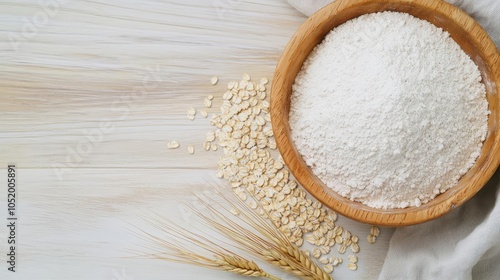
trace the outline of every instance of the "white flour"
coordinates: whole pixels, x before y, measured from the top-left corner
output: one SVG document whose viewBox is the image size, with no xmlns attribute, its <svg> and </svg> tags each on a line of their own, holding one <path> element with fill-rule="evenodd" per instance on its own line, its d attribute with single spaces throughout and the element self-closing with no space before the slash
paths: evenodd
<svg viewBox="0 0 500 280">
<path fill-rule="evenodd" d="M 478 68 L 453 39 L 441 29 L 427 22 L 403 13 L 385 12 L 361 16 L 332 30 L 310 55 L 296 78 L 291 101 L 290 120 L 293 141 L 306 162 L 320 179 L 336 192 L 348 198 L 376 208 L 403 208 L 426 203 L 455 185 L 474 163 L 480 154 L 483 142 L 487 134 L 488 104 Z"/>
</svg>

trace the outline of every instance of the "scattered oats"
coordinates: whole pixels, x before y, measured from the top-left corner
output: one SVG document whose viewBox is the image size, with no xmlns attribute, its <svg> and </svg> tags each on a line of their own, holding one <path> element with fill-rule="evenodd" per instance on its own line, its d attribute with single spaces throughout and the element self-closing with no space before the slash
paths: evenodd
<svg viewBox="0 0 500 280">
<path fill-rule="evenodd" d="M 190 120 L 194 120 L 195 119 L 196 111 L 194 108 L 192 108 L 188 110 L 187 118 Z M 190 110 L 192 109 L 193 111 Z"/>
<path fill-rule="evenodd" d="M 325 237 L 321 237 L 317 242 L 316 244 L 317 246 L 321 246 L 325 244 L 326 243 L 326 239 Z"/>
<path fill-rule="evenodd" d="M 349 269 L 353 271 L 357 270 L 357 264 L 353 263 L 350 263 L 347 265 L 348 269 Z"/>
<path fill-rule="evenodd" d="M 205 142 L 203 146 L 203 148 L 207 151 L 209 151 L 211 147 L 211 143 L 209 142 Z"/>
<path fill-rule="evenodd" d="M 305 249 L 304 254 L 309 257 L 311 256 L 311 255 L 310 251 L 306 250 Z"/>
<path fill-rule="evenodd" d="M 207 99 L 212 100 L 214 99 L 214 96 L 210 94 L 210 95 L 207 96 Z"/>
<path fill-rule="evenodd" d="M 253 108 L 252 110 L 254 115 L 259 115 L 261 112 L 261 108 L 259 107 L 253 107 Z"/>
<path fill-rule="evenodd" d="M 293 237 L 296 238 L 302 238 L 303 234 L 303 233 L 298 227 L 293 233 Z"/>
<path fill-rule="evenodd" d="M 339 244 L 343 244 L 343 239 L 341 235 L 337 235 L 335 238 L 335 242 Z"/>
<path fill-rule="evenodd" d="M 255 88 L 255 84 L 253 83 L 248 83 L 246 87 L 246 90 L 251 91 L 253 91 Z"/>
<path fill-rule="evenodd" d="M 251 78 L 249 74 L 245 73 L 242 75 L 242 79 L 247 82 L 251 80 Z"/>
<path fill-rule="evenodd" d="M 206 98 L 204 100 L 204 105 L 208 108 L 210 108 L 212 105 L 212 101 L 210 99 Z"/>
<path fill-rule="evenodd" d="M 218 148 L 217 144 L 212 143 L 211 146 L 211 150 L 213 151 L 217 151 L 218 149 Z"/>
<path fill-rule="evenodd" d="M 295 240 L 295 245 L 299 247 L 303 245 L 303 240 L 304 239 L 300 238 L 296 241 Z"/>
<path fill-rule="evenodd" d="M 265 85 L 270 81 L 268 79 L 264 77 L 264 78 L 261 79 L 260 82 L 261 85 Z"/>
<path fill-rule="evenodd" d="M 266 122 L 262 116 L 257 116 L 255 120 L 255 122 L 258 124 L 256 125 L 262 126 L 266 124 Z"/>
<path fill-rule="evenodd" d="M 331 258 L 331 263 L 333 266 L 337 266 L 340 262 L 339 263 L 339 258 Z"/>
<path fill-rule="evenodd" d="M 344 230 L 343 235 L 344 240 L 348 240 L 350 239 L 352 235 L 351 234 L 348 230 Z"/>
<path fill-rule="evenodd" d="M 215 76 L 211 78 L 211 83 L 212 85 L 216 85 L 217 84 L 219 80 L 217 76 Z"/>
<path fill-rule="evenodd" d="M 327 273 L 329 274 L 333 272 L 334 268 L 333 265 L 329 264 L 328 264 L 324 266 L 323 270 Z"/>
<path fill-rule="evenodd" d="M 340 254 L 344 254 L 346 252 L 347 248 L 347 245 L 346 247 L 343 243 L 342 245 L 338 247 L 338 251 Z"/>
<path fill-rule="evenodd" d="M 349 262 L 353 263 L 357 263 L 358 261 L 358 257 L 354 255 L 350 255 L 348 258 Z"/>
<path fill-rule="evenodd" d="M 330 211 L 326 217 L 327 219 L 328 220 L 332 222 L 336 222 L 338 218 L 337 214 L 335 212 L 331 211 L 331 213 Z"/>
<path fill-rule="evenodd" d="M 267 100 L 263 100 L 262 103 L 262 108 L 267 110 L 268 108 L 269 110 L 270 105 L 268 101 Z"/>
<path fill-rule="evenodd" d="M 271 117 L 270 113 L 267 113 L 267 115 L 266 113 L 264 117 L 267 122 L 271 122 Z"/>
<path fill-rule="evenodd" d="M 238 82 L 232 81 L 228 83 L 228 89 L 230 90 L 234 88 L 237 88 L 238 86 Z"/>
<path fill-rule="evenodd" d="M 329 246 L 321 246 L 320 249 L 321 253 L 325 255 L 331 252 L 329 251 L 331 250 Z"/>
<path fill-rule="evenodd" d="M 334 228 L 334 232 L 336 236 L 341 236 L 343 232 L 343 228 L 341 226 L 337 226 Z"/>
<path fill-rule="evenodd" d="M 175 149 L 180 147 L 180 146 L 179 142 L 175 141 L 172 141 L 168 143 L 167 146 L 170 149 Z"/>
<path fill-rule="evenodd" d="M 313 245 L 317 242 L 317 240 L 314 235 L 310 234 L 312 235 L 307 235 L 305 239 L 306 239 L 306 241 Z"/>
<path fill-rule="evenodd" d="M 370 230 L 370 234 L 374 236 L 374 237 L 378 237 L 380 233 L 380 229 L 378 227 L 374 226 L 372 226 Z"/>
<path fill-rule="evenodd" d="M 233 97 L 233 93 L 232 91 L 228 91 L 224 93 L 223 98 L 225 100 L 229 100 Z"/>
<path fill-rule="evenodd" d="M 188 151 L 190 154 L 194 154 L 195 152 L 195 150 L 194 145 L 188 145 Z"/>
<path fill-rule="evenodd" d="M 374 244 L 376 239 L 376 237 L 372 235 L 368 235 L 367 239 L 370 244 Z"/>
<path fill-rule="evenodd" d="M 329 264 L 329 261 L 327 257 L 321 257 L 319 260 L 319 262 L 322 264 L 326 264 L 324 265 Z"/>
<path fill-rule="evenodd" d="M 201 111 L 200 109 L 200 114 L 205 118 L 209 117 L 208 116 L 208 114 L 206 110 L 202 109 Z"/>
<path fill-rule="evenodd" d="M 207 142 L 211 142 L 215 140 L 216 136 L 214 131 L 211 131 L 207 133 L 206 140 Z"/>
<path fill-rule="evenodd" d="M 314 248 L 312 252 L 312 256 L 317 259 L 321 257 L 321 252 L 318 248 Z"/>
<path fill-rule="evenodd" d="M 353 235 L 351 239 L 353 243 L 358 243 L 359 239 L 360 238 L 356 235 L 354 235 L 354 237 Z"/>
<path fill-rule="evenodd" d="M 352 243 L 350 246 L 351 251 L 354 253 L 358 253 L 360 251 L 360 247 L 359 247 L 358 243 Z"/>
<path fill-rule="evenodd" d="M 335 240 L 335 236 L 333 236 L 333 231 L 330 230 L 326 235 L 326 242 L 324 243 L 328 243 L 327 245 L 331 247 L 335 245 L 335 243 L 338 243 Z"/>
<path fill-rule="evenodd" d="M 349 246 L 354 243 L 350 240 L 352 239 L 344 239 L 343 245 L 344 244 L 345 246 Z"/>
<path fill-rule="evenodd" d="M 284 200 L 285 198 L 285 194 L 281 192 L 280 194 L 279 192 L 276 198 L 278 202 L 280 202 Z"/>
<path fill-rule="evenodd" d="M 269 142 L 269 148 L 275 150 L 277 147 L 277 145 L 274 139 L 270 139 Z"/>
<path fill-rule="evenodd" d="M 264 135 L 266 135 L 268 137 L 272 137 L 273 135 L 273 131 L 271 127 L 266 127 L 263 129 Z"/>
</svg>

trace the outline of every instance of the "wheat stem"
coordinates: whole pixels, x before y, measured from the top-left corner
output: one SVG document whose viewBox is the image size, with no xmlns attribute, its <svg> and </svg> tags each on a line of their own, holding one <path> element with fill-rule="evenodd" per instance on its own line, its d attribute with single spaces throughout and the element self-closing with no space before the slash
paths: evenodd
<svg viewBox="0 0 500 280">
<path fill-rule="evenodd" d="M 213 227 L 226 236 L 234 241 L 248 251 L 274 265 L 303 279 L 310 280 L 332 280 L 331 276 L 324 271 L 298 248 L 292 243 L 277 229 L 275 225 L 270 223 L 256 213 L 242 201 L 230 198 L 218 190 L 218 194 L 222 196 L 231 206 L 239 211 L 240 215 L 236 216 L 237 222 L 225 215 L 212 205 L 217 205 L 224 209 L 229 213 L 229 210 L 223 207 L 212 199 L 200 199 L 200 202 L 208 209 L 210 214 L 213 214 L 214 218 L 208 217 L 208 215 L 191 208 L 205 223 Z M 253 232 L 244 227 L 241 222 L 256 230 L 260 235 Z"/>
<path fill-rule="evenodd" d="M 217 190 L 218 194 L 228 202 L 232 208 L 237 209 L 241 214 L 234 217 L 227 208 L 210 198 L 203 199 L 199 197 L 201 205 L 209 210 L 201 212 L 190 205 L 186 205 L 200 218 L 202 223 L 213 228 L 236 243 L 233 247 L 250 253 L 281 269 L 306 280 L 332 280 L 331 276 L 325 272 L 302 251 L 289 241 L 287 237 L 274 225 L 256 213 L 242 201 L 230 198 L 225 194 Z M 262 277 L 274 280 L 278 279 L 259 268 L 255 262 L 245 259 L 218 244 L 228 244 L 223 242 L 210 240 L 202 235 L 190 231 L 164 219 L 160 220 L 154 219 L 150 224 L 167 234 L 168 238 L 161 238 L 144 232 L 158 246 L 166 252 L 157 249 L 153 249 L 158 253 L 151 256 L 159 259 L 196 265 L 204 267 L 222 270 L 251 277 Z M 184 243 L 190 243 L 211 254 L 213 258 L 204 256 L 184 248 Z M 224 209 L 224 213 L 218 209 Z"/>
<path fill-rule="evenodd" d="M 220 248 L 212 247 L 209 245 L 205 244 L 200 248 L 214 254 L 213 258 L 206 257 L 160 238 L 154 237 L 151 240 L 161 247 L 164 251 L 160 253 L 150 255 L 157 259 L 194 265 L 209 268 L 221 270 L 245 276 L 254 277 L 261 277 L 276 280 L 280 279 L 271 275 L 263 270 L 254 262 L 235 254 L 228 254 L 226 249 L 220 251 Z M 192 237 L 185 237 L 187 242 L 191 242 L 197 246 L 199 242 L 197 240 L 189 239 Z M 193 234 L 191 231 L 184 234 Z M 176 234 L 170 231 L 169 234 Z M 179 237 L 177 234 L 173 236 Z M 162 250 L 158 250 L 159 253 Z"/>
</svg>

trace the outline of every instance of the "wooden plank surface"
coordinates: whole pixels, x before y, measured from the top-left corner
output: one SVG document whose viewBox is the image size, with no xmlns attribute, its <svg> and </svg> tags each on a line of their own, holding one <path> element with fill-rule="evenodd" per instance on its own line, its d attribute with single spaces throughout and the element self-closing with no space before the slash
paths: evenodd
<svg viewBox="0 0 500 280">
<path fill-rule="evenodd" d="M 144 240 L 129 233 L 131 225 L 140 225 L 144 213 L 157 212 L 182 224 L 192 222 L 178 202 L 191 200 L 191 194 L 211 184 L 224 183 L 214 177 L 218 153 L 201 151 L 201 144 L 210 127 L 207 119 L 186 120 L 186 109 L 192 107 L 201 108 L 206 94 L 215 94 L 213 114 L 220 103 L 225 83 L 247 72 L 256 77 L 271 77 L 282 50 L 290 37 L 305 18 L 282 0 L 221 1 L 183 0 L 158 1 L 104 0 L 88 1 L 66 0 L 5 0 L 0 2 L 0 166 L 0 182 L 6 182 L 6 165 L 13 162 L 18 168 L 18 272 L 8 272 L 4 260 L 0 266 L 0 279 L 101 279 L 105 280 L 156 279 L 206 279 L 240 279 L 236 276 L 194 267 L 129 257 L 130 251 L 144 245 Z M 343 267 L 334 272 L 335 279 L 375 279 L 383 260 L 391 230 L 385 230 L 375 245 L 365 244 L 369 226 L 342 218 L 341 223 L 361 237 L 360 270 L 352 273 Z M 0 227 L 0 252 L 6 260 L 7 244 L 7 227 Z M 6 221 L 6 189 L 0 192 L 0 217 Z M 178 150 L 166 150 L 166 142 L 177 139 L 183 145 Z M 221 78 L 218 86 L 212 87 L 208 81 L 216 74 Z M 188 144 L 196 144 L 196 155 L 188 155 L 186 148 Z M 278 272 L 285 279 L 294 279 Z"/>
</svg>

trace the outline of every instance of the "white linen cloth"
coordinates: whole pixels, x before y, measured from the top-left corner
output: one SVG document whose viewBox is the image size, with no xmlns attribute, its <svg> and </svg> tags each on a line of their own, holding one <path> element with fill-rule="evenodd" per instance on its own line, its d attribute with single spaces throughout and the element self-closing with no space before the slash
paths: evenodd
<svg viewBox="0 0 500 280">
<path fill-rule="evenodd" d="M 384 280 L 457 280 L 475 279 L 480 280 L 500 280 L 500 171 L 497 171 L 486 187 L 466 204 L 452 212 L 436 220 L 419 225 L 397 229 L 392 237 L 389 248 L 379 279 Z M 463 9 L 478 21 L 488 32 L 499 48 L 500 46 L 500 0 L 447 0 L 451 3 Z M 309 16 L 333 0 L 287 0 L 290 4 L 303 13 Z"/>
</svg>

